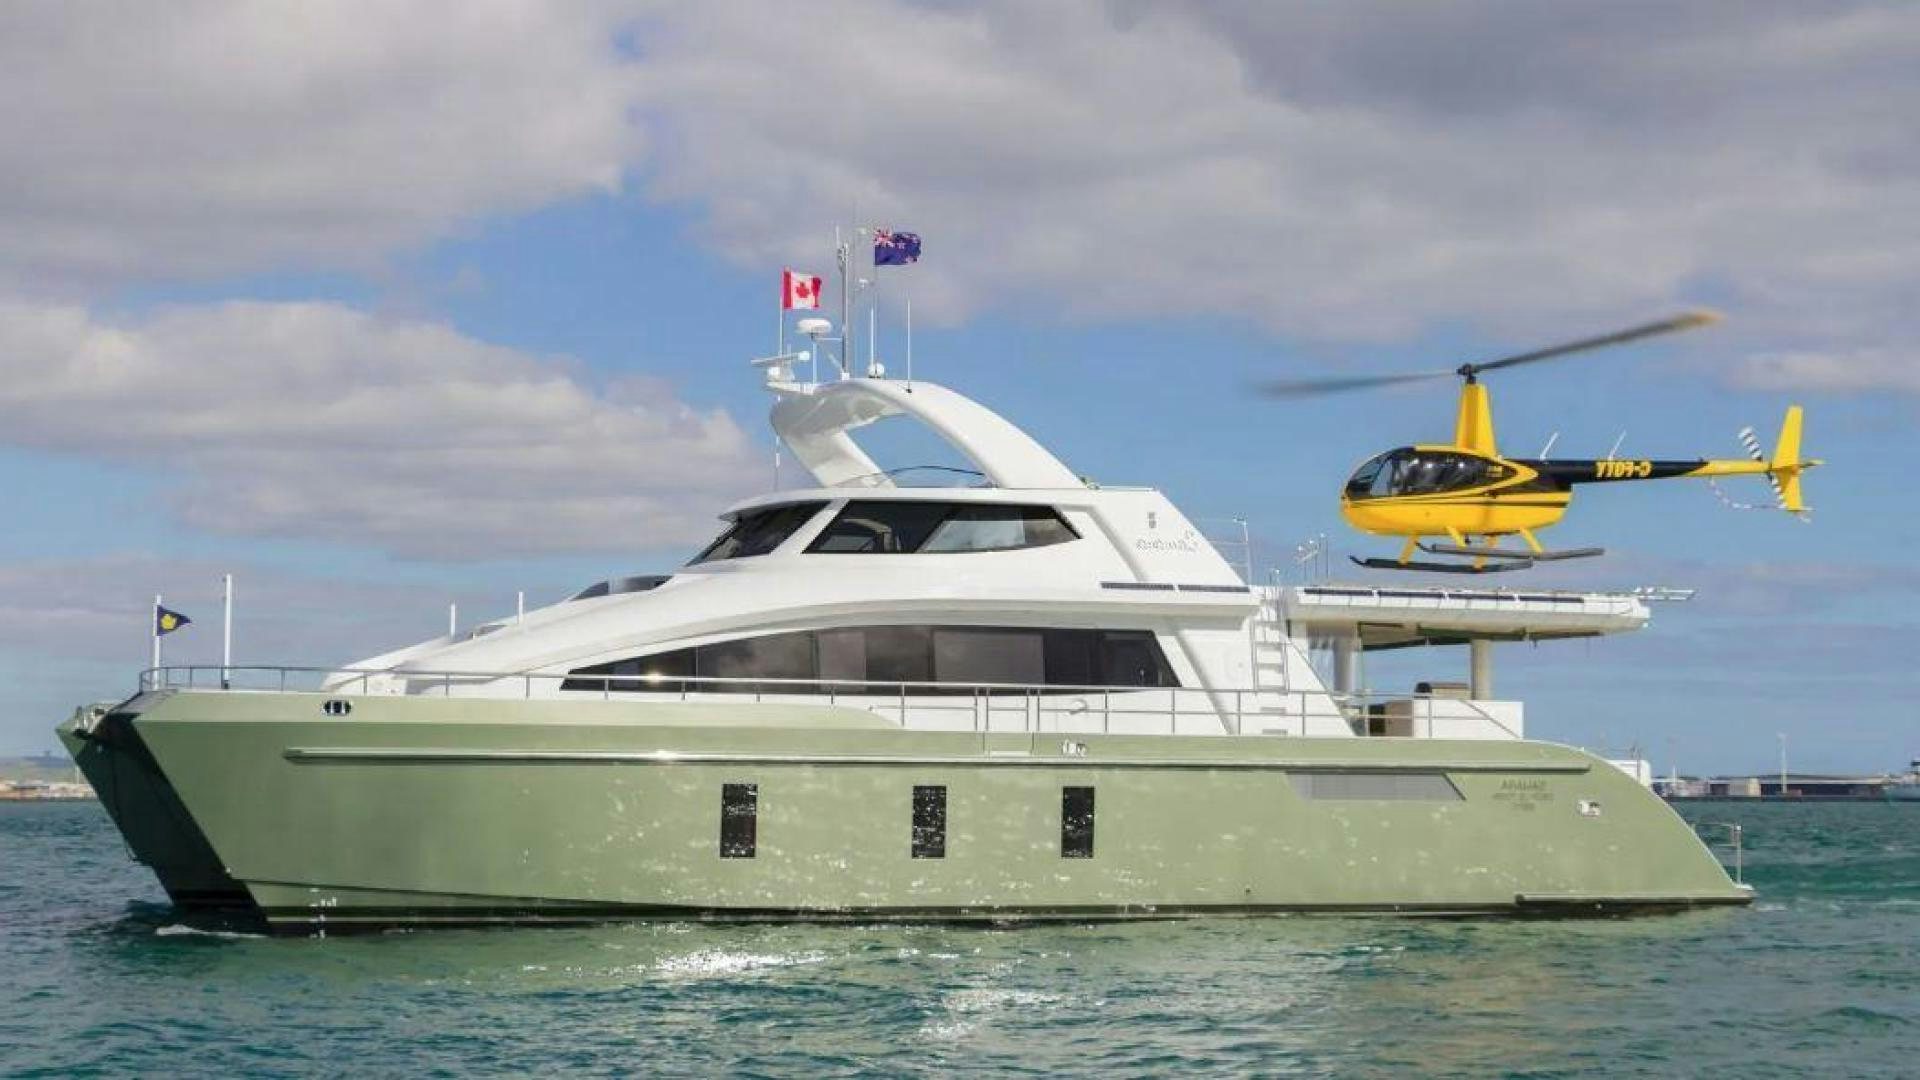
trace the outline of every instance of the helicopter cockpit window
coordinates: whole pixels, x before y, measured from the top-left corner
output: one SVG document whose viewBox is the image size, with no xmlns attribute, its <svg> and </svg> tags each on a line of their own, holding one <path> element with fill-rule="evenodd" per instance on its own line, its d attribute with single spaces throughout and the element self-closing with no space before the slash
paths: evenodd
<svg viewBox="0 0 1920 1080">
<path fill-rule="evenodd" d="M 1505 471 L 1474 455 L 1402 448 L 1376 458 L 1361 466 L 1350 480 L 1347 489 L 1349 497 L 1359 499 L 1432 494 L 1474 488 L 1502 478 Z"/>
<path fill-rule="evenodd" d="M 1386 466 L 1390 455 L 1384 454 L 1371 459 L 1360 466 L 1351 477 L 1347 485 L 1347 494 L 1354 498 L 1367 498 L 1377 494 L 1374 490 L 1376 484 L 1387 470 Z"/>
</svg>

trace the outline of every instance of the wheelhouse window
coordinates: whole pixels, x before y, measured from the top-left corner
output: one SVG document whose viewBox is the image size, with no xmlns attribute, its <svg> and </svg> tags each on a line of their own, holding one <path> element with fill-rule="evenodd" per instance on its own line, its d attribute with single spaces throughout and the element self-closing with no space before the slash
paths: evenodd
<svg viewBox="0 0 1920 1080">
<path fill-rule="evenodd" d="M 999 551 L 1052 545 L 1078 539 L 1078 535 L 1056 509 L 1047 506 L 929 502 L 906 500 L 851 500 L 808 547 L 809 554 L 895 554 Z"/>
<path fill-rule="evenodd" d="M 891 693 L 884 684 L 923 683 L 914 693 L 970 692 L 978 685 L 1139 688 L 1179 687 L 1180 683 L 1152 631 L 1014 627 L 941 627 L 905 625 L 841 628 L 755 636 L 577 668 L 562 682 L 562 690 L 600 692 L 861 693 Z"/>
<path fill-rule="evenodd" d="M 689 565 L 728 559 L 758 556 L 770 553 L 816 515 L 826 504 L 822 502 L 804 502 L 755 509 L 740 513 L 725 532 L 691 561 Z"/>
</svg>

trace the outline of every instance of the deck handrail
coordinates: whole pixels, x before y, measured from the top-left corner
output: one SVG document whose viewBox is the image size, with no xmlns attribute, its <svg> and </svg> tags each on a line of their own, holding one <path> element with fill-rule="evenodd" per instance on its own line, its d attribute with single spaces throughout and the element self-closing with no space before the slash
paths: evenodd
<svg viewBox="0 0 1920 1080">
<path fill-rule="evenodd" d="M 995 722 L 1017 712 L 1022 731 L 1062 730 L 1061 723 L 1081 724 L 1097 711 L 1100 731 L 1111 731 L 1117 720 L 1137 727 L 1139 718 L 1164 718 L 1166 731 L 1179 731 L 1182 718 L 1210 720 L 1232 735 L 1245 733 L 1248 721 L 1257 721 L 1254 733 L 1305 734 L 1311 723 L 1337 722 L 1364 736 L 1373 704 L 1390 701 L 1413 702 L 1429 737 L 1434 736 L 1435 701 L 1453 702 L 1510 738 L 1518 735 L 1476 703 L 1443 695 L 1365 693 L 1341 694 L 1322 689 L 1117 686 L 935 681 L 704 676 L 582 675 L 555 672 L 417 671 L 284 665 L 229 665 L 191 664 L 145 669 L 140 676 L 140 690 L 186 689 L 326 694 L 333 697 L 456 695 L 456 689 L 495 683 L 520 684 L 522 697 L 532 700 L 535 686 L 570 681 L 587 684 L 579 693 L 605 700 L 708 700 L 716 694 L 755 700 L 813 698 L 898 716 L 901 726 L 910 726 L 908 717 L 967 711 L 974 730 L 996 730 Z M 375 679 L 397 680 L 407 687 L 401 695 L 376 692 Z"/>
</svg>

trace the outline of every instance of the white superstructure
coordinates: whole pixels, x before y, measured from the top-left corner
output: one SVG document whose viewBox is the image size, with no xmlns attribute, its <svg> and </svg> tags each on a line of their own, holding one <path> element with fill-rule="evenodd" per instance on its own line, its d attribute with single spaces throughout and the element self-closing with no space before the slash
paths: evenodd
<svg viewBox="0 0 1920 1080">
<path fill-rule="evenodd" d="M 1353 697 L 1353 656 L 1367 648 L 1480 641 L 1527 640 L 1637 630 L 1648 609 L 1632 595 L 1348 587 L 1255 588 L 1159 490 L 1088 484 L 1030 436 L 989 409 L 945 387 L 869 377 L 805 384 L 776 362 L 766 366 L 776 433 L 818 485 L 749 499 L 726 510 L 723 536 L 671 576 L 639 576 L 600 583 L 568 601 L 363 661 L 329 676 L 328 685 L 382 693 L 560 698 L 641 695 L 746 702 L 855 704 L 907 726 L 977 730 L 1485 738 L 1521 738 L 1521 705 L 1460 693 L 1432 693 L 1366 706 Z M 978 472 L 974 487 L 919 488 L 884 470 L 854 440 L 856 430 L 888 416 L 913 420 L 943 439 Z M 1308 660 L 1316 646 L 1337 656 L 1335 686 L 1325 684 Z"/>
</svg>

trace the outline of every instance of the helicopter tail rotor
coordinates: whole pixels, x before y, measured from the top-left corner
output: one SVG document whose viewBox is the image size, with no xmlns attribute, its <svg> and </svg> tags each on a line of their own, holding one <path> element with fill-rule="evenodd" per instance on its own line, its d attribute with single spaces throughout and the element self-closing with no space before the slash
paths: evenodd
<svg viewBox="0 0 1920 1080">
<path fill-rule="evenodd" d="M 1740 430 L 1738 437 L 1751 460 L 1766 466 L 1764 475 L 1776 494 L 1776 507 L 1762 507 L 1732 502 L 1715 484 L 1713 489 L 1724 504 L 1736 509 L 1776 509 L 1792 514 L 1804 521 L 1810 521 L 1810 511 L 1804 501 L 1801 478 L 1804 471 L 1822 464 L 1820 460 L 1801 460 L 1800 453 L 1805 412 L 1800 405 L 1788 407 L 1773 454 L 1769 457 L 1764 451 L 1753 429 L 1749 427 Z"/>
</svg>

